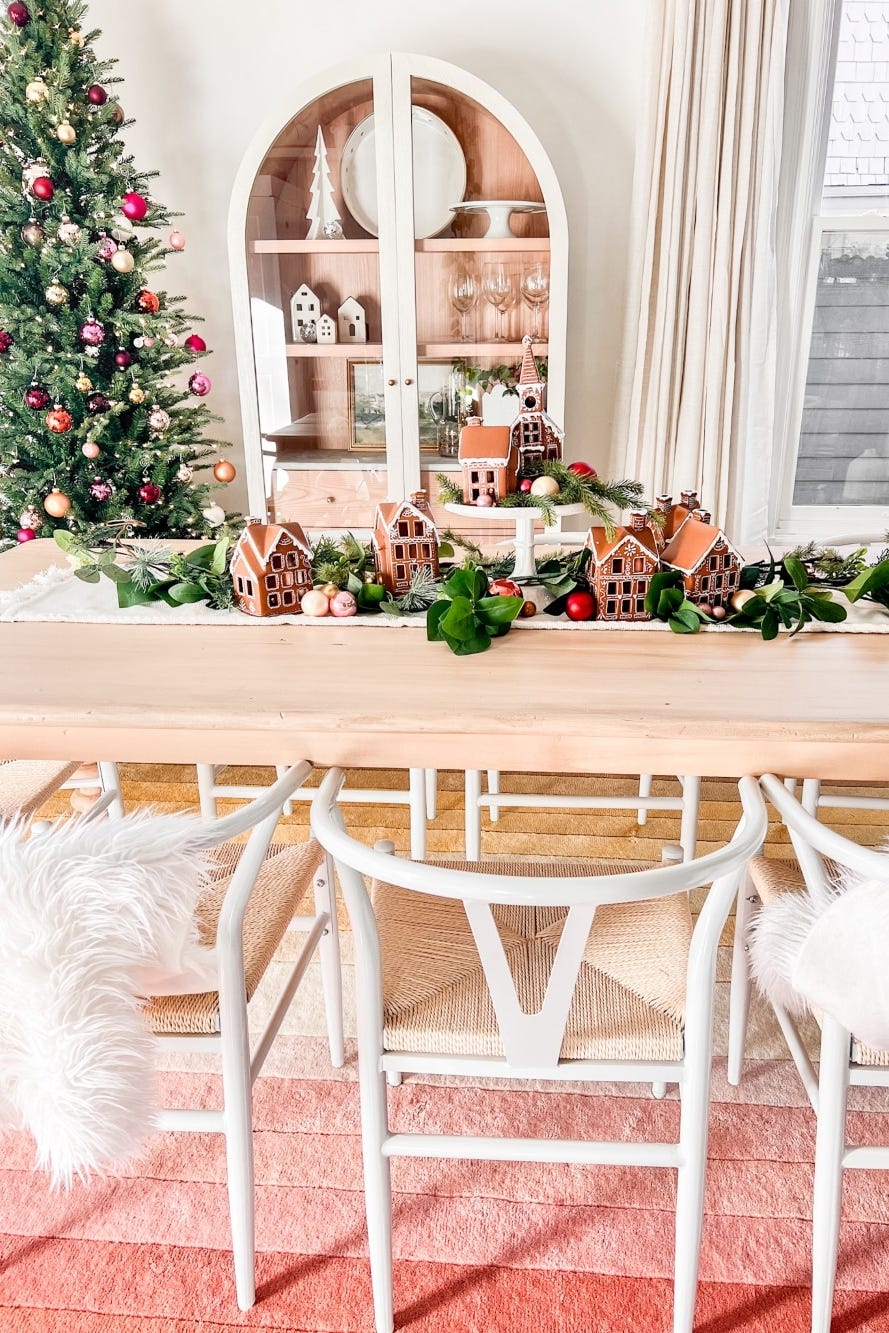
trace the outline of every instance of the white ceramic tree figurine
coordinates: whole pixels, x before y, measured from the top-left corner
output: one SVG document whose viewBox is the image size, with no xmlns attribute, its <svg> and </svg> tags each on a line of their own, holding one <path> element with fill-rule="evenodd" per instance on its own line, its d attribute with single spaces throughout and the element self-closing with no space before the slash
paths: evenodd
<svg viewBox="0 0 889 1333">
<path fill-rule="evenodd" d="M 309 209 L 306 216 L 310 226 L 306 239 L 341 239 L 343 235 L 340 215 L 337 210 L 334 199 L 327 157 L 327 150 L 320 125 L 317 132 Z"/>
</svg>

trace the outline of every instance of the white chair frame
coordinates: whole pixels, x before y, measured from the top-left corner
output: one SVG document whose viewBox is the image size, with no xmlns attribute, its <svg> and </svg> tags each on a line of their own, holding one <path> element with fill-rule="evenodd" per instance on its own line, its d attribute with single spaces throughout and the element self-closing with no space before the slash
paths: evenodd
<svg viewBox="0 0 889 1333">
<path fill-rule="evenodd" d="M 833 809 L 849 809 L 883 811 L 889 810 L 889 796 L 884 797 L 847 795 L 843 792 L 823 791 L 821 779 L 803 779 L 800 803 L 806 812 L 815 816 L 820 808 Z M 794 787 L 785 783 L 792 792 Z"/>
<path fill-rule="evenodd" d="M 695 858 L 699 812 L 701 778 L 696 776 L 679 776 L 681 795 L 652 797 L 652 774 L 640 774 L 638 796 L 586 796 L 548 795 L 537 793 L 502 793 L 500 785 L 500 772 L 487 769 L 487 791 L 482 790 L 482 770 L 467 770 L 465 774 L 465 852 L 467 860 L 474 861 L 481 859 L 481 810 L 487 809 L 492 823 L 498 822 L 501 809 L 511 808 L 585 810 L 636 810 L 638 825 L 645 826 L 649 810 L 672 810 L 681 812 L 679 843 L 686 861 Z"/>
<path fill-rule="evenodd" d="M 815 1070 L 793 1018 L 782 1006 L 772 1006 L 817 1119 L 813 1215 L 812 1333 L 830 1333 L 841 1211 L 843 1168 L 889 1169 L 889 1146 L 848 1147 L 845 1136 L 847 1094 L 850 1086 L 889 1087 L 889 1068 L 856 1064 L 853 1060 L 853 1035 L 828 1013 L 823 1013 L 819 1068 Z M 763 775 L 761 786 L 787 828 L 806 884 L 824 884 L 823 856 L 866 877 L 879 876 L 889 884 L 889 855 L 859 846 L 817 820 L 814 813 L 817 804 L 807 809 L 776 776 Z M 732 969 L 729 1081 L 740 1082 L 751 981 L 747 962 L 746 937 L 759 899 L 747 886 L 741 890 Z"/>
<path fill-rule="evenodd" d="M 334 857 L 352 923 L 356 948 L 359 1072 L 366 1203 L 376 1333 L 392 1333 L 393 1319 L 390 1158 L 411 1155 L 496 1160 L 526 1160 L 669 1167 L 678 1169 L 673 1333 L 691 1333 L 699 1264 L 705 1170 L 717 943 L 745 862 L 762 843 L 766 827 L 765 807 L 755 779 L 745 778 L 739 783 L 744 816 L 730 844 L 693 862 L 615 875 L 564 879 L 479 874 L 407 861 L 358 843 L 346 833 L 337 801 L 344 774 L 334 769 L 326 775 L 311 809 L 313 834 Z M 660 897 L 712 884 L 694 930 L 688 959 L 684 1055 L 677 1061 L 563 1060 L 559 1053 L 585 944 L 598 906 Z M 391 1133 L 388 1123 L 386 1075 L 407 1072 L 529 1079 L 678 1083 L 682 1106 L 678 1143 L 622 1142 Z M 504 1059 L 386 1051 L 383 1042 L 382 964 L 379 936 L 365 876 L 426 894 L 462 899 L 486 975 L 505 1051 Z M 490 907 L 495 903 L 563 905 L 570 908 L 540 1014 L 521 1011 Z"/>
</svg>

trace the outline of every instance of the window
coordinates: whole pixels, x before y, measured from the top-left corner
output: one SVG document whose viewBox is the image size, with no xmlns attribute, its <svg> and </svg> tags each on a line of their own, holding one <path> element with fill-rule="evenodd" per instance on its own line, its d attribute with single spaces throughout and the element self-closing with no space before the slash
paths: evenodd
<svg viewBox="0 0 889 1333">
<path fill-rule="evenodd" d="M 292 550 L 287 552 L 285 558 L 285 567 L 289 569 L 295 569 L 298 563 L 298 553 Z"/>
<path fill-rule="evenodd" d="M 283 606 L 291 606 L 295 604 L 295 594 L 292 589 L 285 589 L 281 594 L 281 598 Z"/>
<path fill-rule="evenodd" d="M 276 609 L 279 605 L 279 594 L 273 592 L 268 595 L 267 604 L 269 609 Z"/>
<path fill-rule="evenodd" d="M 274 553 L 270 558 L 270 567 L 277 572 L 284 568 L 284 559 L 282 555 L 278 553 Z"/>
<path fill-rule="evenodd" d="M 783 416 L 784 434 L 778 508 L 771 525 L 778 537 L 835 536 L 848 533 L 876 539 L 886 528 L 885 506 L 889 505 L 889 0 L 835 0 L 826 6 L 820 45 L 824 69 L 793 70 L 794 46 L 790 47 L 788 75 L 815 87 L 815 141 L 810 145 L 795 145 L 798 161 L 813 163 L 788 185 L 795 198 L 785 211 L 803 217 L 783 256 L 788 277 L 782 356 L 791 388 Z M 794 288 L 793 272 L 801 274 Z"/>
<path fill-rule="evenodd" d="M 633 571 L 636 573 L 644 572 L 646 565 L 646 561 L 644 557 L 636 557 L 633 561 Z"/>
<path fill-rule="evenodd" d="M 623 572 L 623 558 L 615 558 L 612 562 L 612 572 L 615 574 L 619 574 Z"/>
<path fill-rule="evenodd" d="M 239 575 L 237 577 L 237 593 L 244 593 L 244 581 L 243 576 Z"/>
<path fill-rule="evenodd" d="M 266 589 L 271 590 L 277 589 L 279 585 L 279 578 L 277 574 L 266 574 L 264 580 Z"/>
</svg>

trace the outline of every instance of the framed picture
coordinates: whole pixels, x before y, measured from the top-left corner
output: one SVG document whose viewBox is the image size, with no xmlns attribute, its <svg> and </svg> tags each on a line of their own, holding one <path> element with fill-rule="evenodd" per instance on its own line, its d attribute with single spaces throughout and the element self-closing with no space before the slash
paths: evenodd
<svg viewBox="0 0 889 1333">
<path fill-rule="evenodd" d="M 384 450 L 386 446 L 385 409 L 383 366 L 380 361 L 353 360 L 348 363 L 349 383 L 350 449 L 356 451 Z M 448 405 L 452 382 L 453 363 L 449 361 L 423 361 L 417 368 L 419 434 L 421 450 L 435 452 L 438 447 L 438 425 L 448 414 Z"/>
</svg>

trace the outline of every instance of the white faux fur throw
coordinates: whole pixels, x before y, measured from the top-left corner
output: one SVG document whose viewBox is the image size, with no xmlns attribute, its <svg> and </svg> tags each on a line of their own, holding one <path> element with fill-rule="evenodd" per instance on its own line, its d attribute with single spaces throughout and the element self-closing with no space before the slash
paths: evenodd
<svg viewBox="0 0 889 1333">
<path fill-rule="evenodd" d="M 28 838 L 27 826 L 19 820 L 0 826 L 0 1128 L 27 1127 L 35 1137 L 37 1166 L 50 1171 L 53 1184 L 70 1186 L 75 1175 L 84 1179 L 109 1164 L 134 1156 L 152 1126 L 154 1114 L 154 1040 L 141 1011 L 140 998 L 153 990 L 171 991 L 170 978 L 189 968 L 199 990 L 216 989 L 211 951 L 200 948 L 194 923 L 194 906 L 205 879 L 207 854 L 201 843 L 201 824 L 192 816 L 145 813 L 91 823 L 73 819 Z"/>
<path fill-rule="evenodd" d="M 802 1014 L 811 1006 L 828 1012 L 864 1044 L 878 1051 L 889 1047 L 889 855 L 886 879 L 865 879 L 847 872 L 815 892 L 787 892 L 761 910 L 753 924 L 750 955 L 753 974 L 765 995 L 792 1013 Z"/>
</svg>

